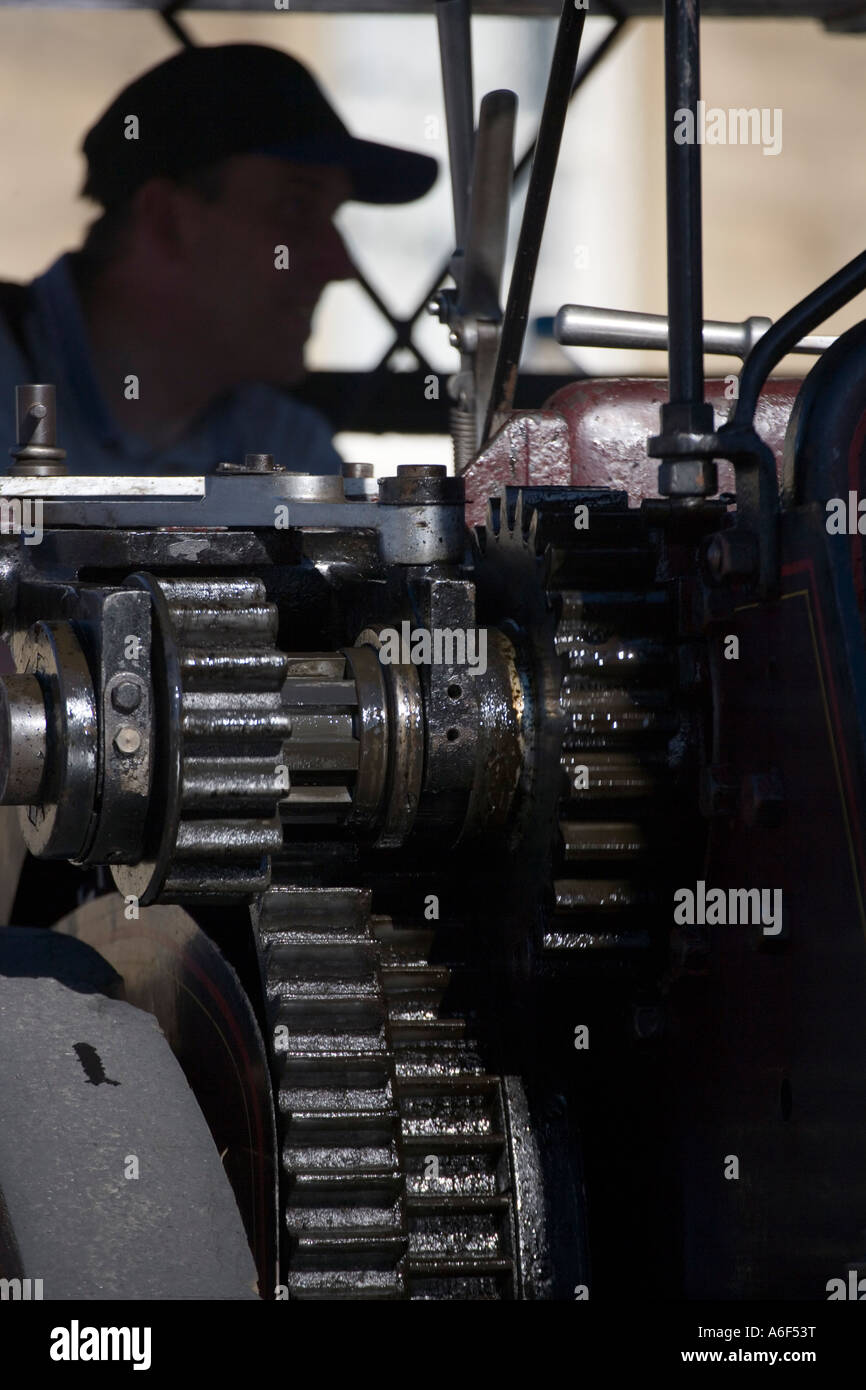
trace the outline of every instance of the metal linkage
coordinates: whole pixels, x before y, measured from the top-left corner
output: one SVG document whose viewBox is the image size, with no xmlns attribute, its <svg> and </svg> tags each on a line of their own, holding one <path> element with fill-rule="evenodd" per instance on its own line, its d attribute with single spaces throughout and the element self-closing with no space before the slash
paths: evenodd
<svg viewBox="0 0 866 1390">
<path fill-rule="evenodd" d="M 491 388 L 483 439 L 487 440 L 510 409 L 514 398 L 517 374 L 551 190 L 574 80 L 575 70 L 586 13 L 575 8 L 572 0 L 564 0 L 532 166 L 529 184 Z"/>
<path fill-rule="evenodd" d="M 435 8 L 437 21 L 447 128 L 456 242 L 458 247 L 463 246 L 468 213 L 474 138 L 474 112 L 470 15 L 470 0 L 436 0 Z"/>
<path fill-rule="evenodd" d="M 699 26 L 700 0 L 664 0 L 668 314 L 669 324 L 669 400 L 661 406 L 660 436 L 652 442 L 651 454 L 663 458 L 659 470 L 659 492 L 675 497 L 708 496 L 718 491 L 717 468 L 710 458 L 679 452 L 683 439 L 713 431 L 713 409 L 704 401 L 702 252 L 700 147 L 696 141 L 676 142 L 680 112 L 696 113 L 700 90 Z"/>
<path fill-rule="evenodd" d="M 669 322 L 666 316 L 572 304 L 561 306 L 554 320 L 554 338 L 563 346 L 619 348 L 629 350 L 668 350 L 670 339 Z M 771 318 L 751 316 L 742 322 L 718 321 L 704 321 L 702 335 L 703 353 L 732 356 L 745 360 L 759 341 L 773 326 Z M 808 355 L 820 355 L 836 342 L 836 337 L 810 336 L 799 340 L 788 350 L 793 353 Z"/>
</svg>

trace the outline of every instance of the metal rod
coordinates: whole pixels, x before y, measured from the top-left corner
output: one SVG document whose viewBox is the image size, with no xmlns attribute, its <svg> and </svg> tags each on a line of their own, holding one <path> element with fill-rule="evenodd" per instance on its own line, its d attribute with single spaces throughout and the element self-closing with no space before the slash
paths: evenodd
<svg viewBox="0 0 866 1390">
<path fill-rule="evenodd" d="M 759 394 L 770 372 L 791 349 L 792 344 L 846 304 L 866 287 L 866 251 L 853 259 L 781 317 L 759 341 L 746 361 L 740 377 L 738 396 L 730 421 L 739 427 L 752 424 Z"/>
<path fill-rule="evenodd" d="M 592 52 L 578 67 L 571 89 L 570 100 L 574 98 L 580 88 L 601 61 L 622 37 L 627 28 L 628 19 L 614 13 L 609 5 L 606 10 L 614 22 L 603 38 L 598 42 Z M 534 138 L 516 164 L 514 177 L 516 184 L 530 166 L 535 153 L 536 141 Z"/>
<path fill-rule="evenodd" d="M 496 90 L 486 94 L 481 103 L 475 151 L 462 280 L 457 306 L 459 313 L 497 320 L 501 314 L 500 297 L 502 274 L 506 249 L 513 169 L 513 141 L 518 98 L 511 90 Z"/>
<path fill-rule="evenodd" d="M 589 56 L 579 67 L 571 91 L 570 100 L 574 98 L 581 85 L 588 77 L 602 57 L 609 51 L 626 30 L 627 20 L 617 17 L 615 23 Z M 425 310 L 427 305 L 451 270 L 452 257 L 449 255 L 442 263 L 441 268 L 421 299 L 410 320 L 413 324 Z M 536 139 L 533 139 L 516 164 L 512 189 L 512 198 L 519 182 L 530 167 L 536 147 Z M 386 360 L 390 353 L 386 353 L 382 361 Z"/>
<path fill-rule="evenodd" d="M 185 0 L 172 0 L 172 2 L 159 11 L 161 18 L 170 31 L 180 42 L 185 47 L 190 48 L 196 46 L 196 42 L 187 30 L 176 17 L 178 13 L 184 6 Z"/>
<path fill-rule="evenodd" d="M 474 111 L 470 11 L 470 0 L 437 0 L 436 7 L 448 140 L 456 241 L 458 247 L 463 248 L 468 209 L 474 142 Z"/>
<path fill-rule="evenodd" d="M 702 333 L 703 313 L 702 290 L 702 246 L 700 150 L 694 126 L 700 92 L 699 41 L 699 0 L 664 0 L 666 134 L 667 238 L 668 313 L 670 329 L 669 360 L 669 401 L 672 406 L 697 406 L 703 404 L 704 388 Z M 678 144 L 676 137 L 684 128 L 682 114 L 690 111 L 692 120 L 691 139 Z"/>
<path fill-rule="evenodd" d="M 563 346 L 616 348 L 632 350 L 669 350 L 669 324 L 666 316 L 578 305 L 563 305 L 554 319 L 553 336 Z M 702 344 L 704 353 L 736 357 L 745 360 L 757 343 L 772 327 L 772 320 L 766 317 L 752 316 L 742 322 L 708 321 L 703 322 Z M 794 343 L 788 350 L 792 353 L 820 355 L 836 341 L 835 336 L 823 337 L 806 337 Z"/>
<path fill-rule="evenodd" d="M 498 419 L 511 409 L 539 254 L 559 151 L 570 98 L 586 11 L 575 9 L 574 0 L 564 0 L 551 66 L 512 275 L 482 443 L 488 439 Z"/>
</svg>

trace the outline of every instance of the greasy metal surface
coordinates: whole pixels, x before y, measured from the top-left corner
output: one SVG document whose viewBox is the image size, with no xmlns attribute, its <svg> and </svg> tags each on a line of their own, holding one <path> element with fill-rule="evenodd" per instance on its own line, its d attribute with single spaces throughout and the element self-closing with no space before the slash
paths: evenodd
<svg viewBox="0 0 866 1390">
<path fill-rule="evenodd" d="M 420 796 L 424 762 L 424 714 L 418 672 L 413 666 L 392 665 L 387 668 L 386 685 L 388 704 L 390 766 L 384 813 L 377 837 L 377 845 L 381 848 L 396 848 L 403 844 L 415 821 Z M 368 646 L 378 651 L 381 645 L 378 631 L 369 627 L 360 633 L 354 645 L 358 647 Z"/>
<path fill-rule="evenodd" d="M 90 670 L 70 623 L 48 622 L 38 624 L 14 643 L 16 665 L 22 673 L 38 675 L 46 698 L 48 737 L 46 748 L 48 766 L 40 790 L 40 802 L 19 808 L 19 827 L 30 852 L 52 858 L 75 858 L 86 846 L 89 837 L 97 787 L 97 716 Z"/>
</svg>

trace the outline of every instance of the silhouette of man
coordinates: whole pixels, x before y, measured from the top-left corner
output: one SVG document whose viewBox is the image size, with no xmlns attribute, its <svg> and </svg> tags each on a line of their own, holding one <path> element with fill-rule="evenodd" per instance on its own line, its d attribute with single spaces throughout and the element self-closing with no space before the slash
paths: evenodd
<svg viewBox="0 0 866 1390">
<path fill-rule="evenodd" d="M 355 274 L 332 216 L 346 199 L 382 204 L 412 201 L 427 192 L 436 178 L 436 160 L 352 137 L 304 65 L 280 51 L 254 44 L 187 48 L 139 77 L 120 93 L 84 138 L 87 173 L 82 194 L 103 208 L 79 251 L 65 254 L 28 286 L 0 285 L 0 435 L 15 443 L 14 384 L 51 381 L 57 386 L 59 438 L 71 473 L 201 473 L 247 452 L 270 452 L 290 470 L 326 473 L 340 470 L 325 417 L 288 394 L 303 375 L 303 351 L 317 302 L 326 284 Z"/>
</svg>

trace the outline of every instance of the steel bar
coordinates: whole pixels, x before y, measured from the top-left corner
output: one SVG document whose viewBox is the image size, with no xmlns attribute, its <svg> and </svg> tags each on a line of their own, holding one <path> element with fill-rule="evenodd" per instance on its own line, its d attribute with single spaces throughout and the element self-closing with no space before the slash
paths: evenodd
<svg viewBox="0 0 866 1390">
<path fill-rule="evenodd" d="M 846 304 L 866 287 L 866 251 L 854 258 L 782 316 L 759 341 L 745 364 L 740 378 L 738 398 L 731 419 L 736 426 L 751 426 L 759 394 L 769 373 L 791 349 L 791 345 Z"/>
<path fill-rule="evenodd" d="M 556 341 L 565 346 L 617 348 L 635 350 L 669 350 L 669 324 L 666 316 L 579 305 L 563 305 L 555 316 L 553 333 Z M 703 353 L 746 359 L 759 340 L 773 325 L 768 317 L 752 316 L 742 322 L 708 321 L 703 322 Z M 803 337 L 788 349 L 792 353 L 807 355 L 820 355 L 836 341 L 834 336 Z"/>
<path fill-rule="evenodd" d="M 447 128 L 455 226 L 456 246 L 463 247 L 466 232 L 474 141 L 474 112 L 470 12 L 470 0 L 437 0 L 436 7 Z"/>
<path fill-rule="evenodd" d="M 489 437 L 496 421 L 511 408 L 549 200 L 570 99 L 586 11 L 576 9 L 572 0 L 564 0 L 549 77 L 513 270 L 482 443 Z"/>
<path fill-rule="evenodd" d="M 704 388 L 702 336 L 703 311 L 702 292 L 702 250 L 700 146 L 696 139 L 676 141 L 681 113 L 690 112 L 694 122 L 700 90 L 699 43 L 699 0 L 665 0 L 664 15 L 667 221 L 667 257 L 669 341 L 669 400 L 672 406 L 696 407 L 703 404 Z M 681 428 L 690 428 L 685 413 Z"/>
</svg>

